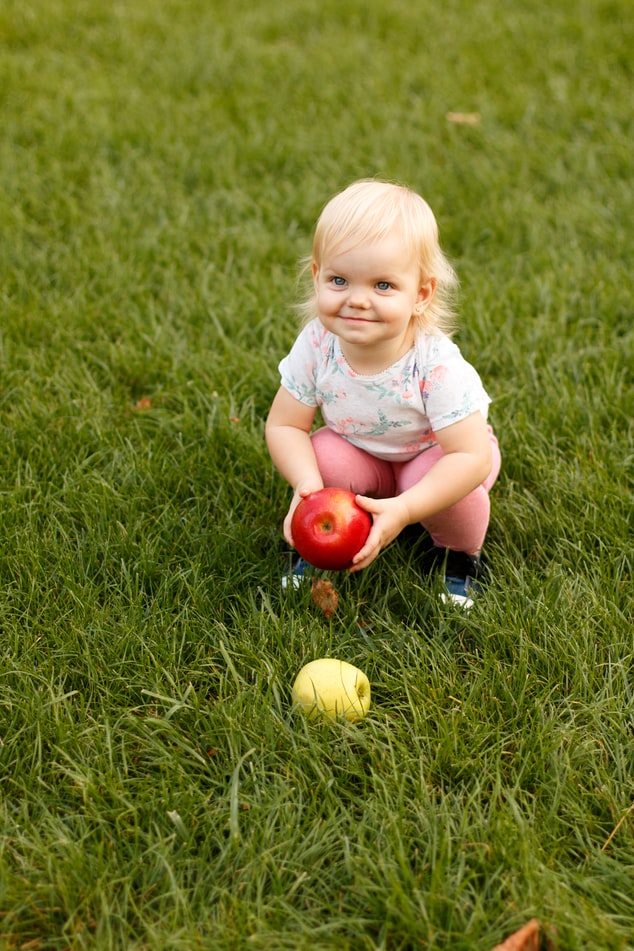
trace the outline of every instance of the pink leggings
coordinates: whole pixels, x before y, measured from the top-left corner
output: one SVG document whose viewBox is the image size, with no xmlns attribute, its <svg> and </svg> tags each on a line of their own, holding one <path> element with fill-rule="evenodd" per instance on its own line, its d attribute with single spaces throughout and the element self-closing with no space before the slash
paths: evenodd
<svg viewBox="0 0 634 951">
<path fill-rule="evenodd" d="M 406 462 L 389 462 L 375 457 L 350 443 L 344 438 L 325 427 L 316 431 L 311 437 L 319 468 L 325 485 L 346 488 L 355 493 L 376 498 L 387 498 L 396 496 L 419 482 L 444 453 L 438 444 Z M 490 509 L 489 492 L 500 471 L 501 458 L 497 440 L 489 426 L 493 462 L 491 470 L 484 482 L 459 502 L 422 522 L 436 546 L 473 554 L 481 550 L 489 523 Z"/>
</svg>

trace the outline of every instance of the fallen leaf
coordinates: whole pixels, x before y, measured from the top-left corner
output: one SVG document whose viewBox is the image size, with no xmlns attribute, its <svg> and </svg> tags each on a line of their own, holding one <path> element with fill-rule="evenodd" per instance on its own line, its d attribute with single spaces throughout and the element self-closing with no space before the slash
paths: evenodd
<svg viewBox="0 0 634 951">
<path fill-rule="evenodd" d="M 240 417 L 236 416 L 231 416 L 230 419 L 231 423 L 236 424 L 240 422 Z"/>
<path fill-rule="evenodd" d="M 148 397 L 141 397 L 135 404 L 135 409 L 140 410 L 144 410 L 152 408 L 152 399 Z"/>
<path fill-rule="evenodd" d="M 455 124 L 474 125 L 478 124 L 481 120 L 481 116 L 480 113 L 468 113 L 448 112 L 446 115 L 447 120 Z"/>
<path fill-rule="evenodd" d="M 326 579 L 312 579 L 311 584 L 311 595 L 314 603 L 323 613 L 329 619 L 333 615 L 337 608 L 338 604 L 338 595 L 331 582 Z"/>
<path fill-rule="evenodd" d="M 492 951 L 538 951 L 540 926 L 538 920 L 534 918 L 530 920 L 527 924 L 507 938 L 503 943 L 496 946 Z"/>
</svg>

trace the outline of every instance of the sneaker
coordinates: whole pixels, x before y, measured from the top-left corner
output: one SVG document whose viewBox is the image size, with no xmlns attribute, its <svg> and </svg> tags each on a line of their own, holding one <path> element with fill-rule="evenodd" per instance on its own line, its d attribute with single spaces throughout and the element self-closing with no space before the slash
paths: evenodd
<svg viewBox="0 0 634 951">
<path fill-rule="evenodd" d="M 296 556 L 289 572 L 282 576 L 281 585 L 283 590 L 290 588 L 299 588 L 304 581 L 308 579 L 314 570 L 313 566 L 299 556 Z"/>
<path fill-rule="evenodd" d="M 474 599 L 481 589 L 480 579 L 483 573 L 483 565 L 479 555 L 471 555 L 461 552 L 448 551 L 444 580 L 444 592 L 440 595 L 443 603 L 454 603 L 467 611 L 473 606 Z"/>
</svg>

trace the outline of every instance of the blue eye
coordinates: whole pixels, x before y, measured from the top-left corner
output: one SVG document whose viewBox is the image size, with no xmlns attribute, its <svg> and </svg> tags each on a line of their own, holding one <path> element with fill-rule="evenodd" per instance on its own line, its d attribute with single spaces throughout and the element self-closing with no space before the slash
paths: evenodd
<svg viewBox="0 0 634 951">
<path fill-rule="evenodd" d="M 385 291 L 389 290 L 391 286 L 390 282 L 386 281 L 379 281 L 376 285 L 379 290 L 381 291 Z"/>
<path fill-rule="evenodd" d="M 339 276 L 335 276 L 332 278 L 332 282 L 335 286 L 340 287 L 344 286 L 346 283 L 345 279 Z"/>
</svg>

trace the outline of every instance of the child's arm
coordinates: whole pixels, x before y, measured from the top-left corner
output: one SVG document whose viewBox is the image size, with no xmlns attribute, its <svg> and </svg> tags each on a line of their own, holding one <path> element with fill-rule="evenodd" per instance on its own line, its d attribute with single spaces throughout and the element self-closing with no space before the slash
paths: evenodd
<svg viewBox="0 0 634 951">
<path fill-rule="evenodd" d="M 292 396 L 286 389 L 280 387 L 274 399 L 266 422 L 266 440 L 270 455 L 277 469 L 293 488 L 293 498 L 287 515 L 284 521 L 284 535 L 291 546 L 293 542 L 290 530 L 290 523 L 294 510 L 302 497 L 323 488 L 323 483 L 310 438 L 310 433 L 316 413 L 316 408 L 305 405 Z"/>
<path fill-rule="evenodd" d="M 458 502 L 481 484 L 490 472 L 492 462 L 489 436 L 486 423 L 480 412 L 476 412 L 468 417 L 439 431 L 435 436 L 445 454 L 418 483 L 398 496 L 387 499 L 373 499 L 363 496 L 357 496 L 358 503 L 373 515 L 373 525 L 365 545 L 354 558 L 352 571 L 360 570 L 370 564 L 382 549 L 394 539 L 406 525 L 422 521 Z"/>
</svg>

